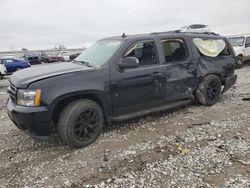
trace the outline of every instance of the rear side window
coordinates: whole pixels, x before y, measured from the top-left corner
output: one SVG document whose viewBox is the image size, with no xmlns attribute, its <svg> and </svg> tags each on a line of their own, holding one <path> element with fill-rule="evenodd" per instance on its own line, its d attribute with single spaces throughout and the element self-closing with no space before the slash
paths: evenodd
<svg viewBox="0 0 250 188">
<path fill-rule="evenodd" d="M 161 43 L 163 50 L 166 62 L 175 62 L 182 61 L 187 59 L 187 51 L 184 44 L 183 40 L 179 39 L 165 39 L 167 40 L 162 40 Z"/>
<path fill-rule="evenodd" d="M 213 57 L 222 56 L 229 56 L 230 54 L 230 52 L 228 46 L 224 40 L 222 39 L 212 39 L 194 38 L 193 41 L 201 56 Z"/>
<path fill-rule="evenodd" d="M 136 57 L 139 61 L 140 66 L 144 66 L 148 65 L 157 64 L 159 63 L 157 56 L 157 52 L 154 41 L 152 40 L 148 40 L 146 41 L 142 41 L 138 42 L 130 47 L 128 51 L 126 52 L 125 57 Z"/>
</svg>

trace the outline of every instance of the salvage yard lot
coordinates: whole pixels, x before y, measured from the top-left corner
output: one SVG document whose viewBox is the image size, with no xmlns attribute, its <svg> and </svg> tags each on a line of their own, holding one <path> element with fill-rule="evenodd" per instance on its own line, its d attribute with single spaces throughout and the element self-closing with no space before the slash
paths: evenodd
<svg viewBox="0 0 250 188">
<path fill-rule="evenodd" d="M 55 136 L 50 143 L 46 142 L 41 143 L 33 140 L 16 128 L 7 116 L 5 105 L 8 97 L 6 91 L 8 84 L 8 77 L 0 81 L 0 187 L 26 186 L 30 187 L 53 186 L 59 187 L 63 186 L 82 187 L 86 186 L 113 187 L 129 187 L 133 185 L 153 187 L 190 187 L 194 186 L 217 187 L 250 187 L 250 74 L 250 65 L 236 71 L 238 78 L 236 85 L 229 91 L 223 95 L 220 102 L 211 107 L 200 106 L 193 104 L 186 107 L 156 114 L 121 123 L 114 123 L 106 128 L 98 140 L 90 146 L 76 150 L 60 144 Z"/>
</svg>

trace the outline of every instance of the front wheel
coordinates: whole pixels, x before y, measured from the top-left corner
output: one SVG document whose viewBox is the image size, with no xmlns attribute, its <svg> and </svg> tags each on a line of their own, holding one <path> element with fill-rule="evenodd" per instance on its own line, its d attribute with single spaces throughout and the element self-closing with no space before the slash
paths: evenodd
<svg viewBox="0 0 250 188">
<path fill-rule="evenodd" d="M 221 81 L 219 77 L 215 75 L 209 75 L 205 77 L 204 77 L 199 84 L 197 89 L 195 91 L 195 95 L 196 99 L 200 104 L 204 105 L 209 106 L 213 105 L 219 101 L 221 96 Z"/>
<path fill-rule="evenodd" d="M 85 99 L 81 99 L 70 103 L 65 108 L 61 114 L 59 118 L 58 125 L 58 132 L 59 136 L 64 143 L 72 147 L 78 148 L 86 146 L 90 144 L 96 140 L 100 133 L 103 127 L 104 121 L 103 112 L 100 106 L 96 102 L 89 100 Z"/>
<path fill-rule="evenodd" d="M 235 60 L 235 64 L 236 68 L 241 68 L 243 65 L 243 57 L 241 56 L 237 56 Z"/>
</svg>

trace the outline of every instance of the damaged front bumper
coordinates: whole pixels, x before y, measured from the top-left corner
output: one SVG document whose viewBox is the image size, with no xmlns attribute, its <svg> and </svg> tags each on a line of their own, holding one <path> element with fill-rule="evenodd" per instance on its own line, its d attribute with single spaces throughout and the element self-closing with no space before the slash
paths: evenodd
<svg viewBox="0 0 250 188">
<path fill-rule="evenodd" d="M 16 105 L 9 99 L 7 103 L 7 111 L 8 115 L 15 125 L 20 129 L 25 132 L 31 137 L 37 140 L 43 141 L 47 141 L 50 139 L 50 135 L 52 131 L 52 125 L 50 119 L 50 114 L 48 110 L 46 108 L 42 107 L 35 107 L 37 108 L 20 106 Z"/>
<path fill-rule="evenodd" d="M 237 79 L 237 75 L 235 75 L 225 78 L 224 83 L 224 87 L 222 93 L 226 92 L 228 90 L 235 84 Z"/>
</svg>

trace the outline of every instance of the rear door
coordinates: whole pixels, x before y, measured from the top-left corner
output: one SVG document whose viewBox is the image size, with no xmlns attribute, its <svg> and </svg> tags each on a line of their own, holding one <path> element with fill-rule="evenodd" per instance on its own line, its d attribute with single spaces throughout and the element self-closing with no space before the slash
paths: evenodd
<svg viewBox="0 0 250 188">
<path fill-rule="evenodd" d="M 122 70 L 116 69 L 111 74 L 111 89 L 113 104 L 113 115 L 119 115 L 129 113 L 134 111 L 138 111 L 147 109 L 161 104 L 163 100 L 165 95 L 165 91 L 164 87 L 165 83 L 165 65 L 160 64 L 158 54 L 158 50 L 156 44 L 154 40 L 142 40 L 132 44 L 124 51 L 123 55 L 120 60 L 121 61 L 123 57 L 137 57 L 140 63 L 139 67 L 134 68 L 130 68 Z"/>
<path fill-rule="evenodd" d="M 162 38 L 161 41 L 162 50 L 163 52 L 166 65 L 166 77 L 167 81 L 165 89 L 166 89 L 165 94 L 165 102 L 172 102 L 185 99 L 192 97 L 194 85 L 195 85 L 195 68 L 191 57 L 191 53 L 188 46 L 188 41 L 183 38 Z"/>
</svg>

